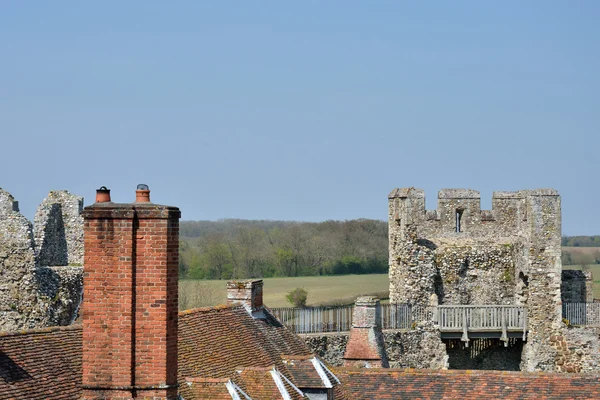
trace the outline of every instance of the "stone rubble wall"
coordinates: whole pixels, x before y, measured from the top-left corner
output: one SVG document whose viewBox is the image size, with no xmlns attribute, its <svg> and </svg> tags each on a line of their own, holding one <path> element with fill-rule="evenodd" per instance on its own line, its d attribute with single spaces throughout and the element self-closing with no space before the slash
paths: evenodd
<svg viewBox="0 0 600 400">
<path fill-rule="evenodd" d="M 479 192 L 467 189 L 443 189 L 438 194 L 438 207 L 434 210 L 425 210 L 425 191 L 415 188 L 406 188 L 393 190 L 389 196 L 389 227 L 390 299 L 392 303 L 407 303 L 417 306 L 427 306 L 433 303 L 452 305 L 513 304 L 528 307 L 528 339 L 523 348 L 520 369 L 527 371 L 556 371 L 557 348 L 549 342 L 549 337 L 562 334 L 561 290 L 561 202 L 558 193 L 551 189 L 528 190 L 513 192 L 494 192 L 491 210 L 481 210 Z M 589 281 L 569 295 L 589 300 L 587 296 Z M 575 289 L 577 282 L 563 283 L 563 288 Z"/>
<path fill-rule="evenodd" d="M 419 324 L 415 331 L 383 330 L 383 342 L 390 368 L 417 368 L 448 369 L 448 357 L 445 351 L 445 344 L 440 340 L 439 332 L 426 324 Z M 331 366 L 342 366 L 344 362 L 343 358 L 349 338 L 348 332 L 342 333 L 312 334 L 302 336 L 310 350 Z"/>
<path fill-rule="evenodd" d="M 600 327 L 565 327 L 548 339 L 556 351 L 554 363 L 556 372 L 579 373 L 596 373 L 600 368 Z"/>
<path fill-rule="evenodd" d="M 83 198 L 72 194 L 65 190 L 59 190 L 50 192 L 48 197 L 43 200 L 36 212 L 34 219 L 35 250 L 39 265 L 46 266 L 83 266 L 83 218 L 81 214 L 83 210 Z"/>
<path fill-rule="evenodd" d="M 591 271 L 569 270 L 562 270 L 561 297 L 562 303 L 591 303 L 594 301 L 593 296 L 593 280 Z"/>
<path fill-rule="evenodd" d="M 44 201 L 36 214 L 36 230 L 32 225 L 19 211 L 18 204 L 10 193 L 0 189 L 0 331 L 8 331 L 70 324 L 76 317 L 81 299 L 83 284 L 83 270 L 81 266 L 83 241 L 81 236 L 80 244 L 74 244 L 80 232 L 83 233 L 83 225 L 77 214 L 82 198 L 72 195 L 65 191 L 53 192 Z M 65 265 L 56 267 L 57 261 L 67 261 Z M 79 266 L 68 266 L 68 263 L 74 264 Z M 37 247 L 35 238 L 39 240 Z"/>
</svg>

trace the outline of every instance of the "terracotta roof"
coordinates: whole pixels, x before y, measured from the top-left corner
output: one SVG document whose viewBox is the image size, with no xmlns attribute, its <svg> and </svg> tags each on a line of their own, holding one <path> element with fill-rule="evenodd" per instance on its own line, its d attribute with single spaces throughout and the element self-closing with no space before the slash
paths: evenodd
<svg viewBox="0 0 600 400">
<path fill-rule="evenodd" d="M 187 377 L 216 378 L 231 378 L 242 367 L 270 367 L 274 365 L 287 376 L 290 376 L 281 358 L 281 354 L 309 355 L 310 351 L 299 337 L 289 331 L 267 312 L 265 320 L 252 318 L 243 306 L 218 306 L 220 307 L 203 308 L 181 312 L 179 316 L 179 334 L 178 343 L 180 384 Z"/>
<path fill-rule="evenodd" d="M 0 334 L 0 399 L 26 399 L 30 400 L 65 399 L 80 399 L 81 389 L 82 332 L 81 325 L 73 325 L 66 327 L 56 327 L 14 332 L 4 332 Z"/>
<path fill-rule="evenodd" d="M 272 368 L 249 367 L 239 371 L 239 377 L 234 380 L 245 393 L 253 399 L 270 400 L 279 400 L 283 398 L 288 398 L 294 400 L 300 400 L 305 398 L 303 394 L 282 376 L 280 372 Z M 282 393 L 282 391 L 286 392 L 287 396 Z"/>
<path fill-rule="evenodd" d="M 337 379 L 327 367 L 313 355 L 309 356 L 292 356 L 284 355 L 282 359 L 295 383 L 300 388 L 321 388 L 323 389 L 330 388 L 339 383 Z"/>
<path fill-rule="evenodd" d="M 427 370 L 363 369 L 337 368 L 333 370 L 340 379 L 349 398 L 360 400 L 397 399 L 433 399 L 437 400 L 452 399 L 470 400 L 489 399 L 515 400 L 520 399 L 600 399 L 600 375 L 513 372 L 501 371 Z"/>
<path fill-rule="evenodd" d="M 231 384 L 231 381 L 227 378 L 214 378 L 210 379 L 192 378 L 188 378 L 186 383 L 180 386 L 180 390 L 179 391 L 183 398 L 190 399 L 225 400 L 231 400 L 232 397 L 227 387 L 227 383 Z"/>
</svg>

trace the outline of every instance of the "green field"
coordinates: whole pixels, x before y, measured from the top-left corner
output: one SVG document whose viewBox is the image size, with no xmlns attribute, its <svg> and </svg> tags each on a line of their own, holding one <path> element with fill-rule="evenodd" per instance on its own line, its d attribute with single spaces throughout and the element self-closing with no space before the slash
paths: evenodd
<svg viewBox="0 0 600 400">
<path fill-rule="evenodd" d="M 374 294 L 383 299 L 387 298 L 389 291 L 389 283 L 388 274 L 370 274 L 366 275 L 314 276 L 304 277 L 264 278 L 264 303 L 270 307 L 291 307 L 285 297 L 288 292 L 296 288 L 303 288 L 307 290 L 308 296 L 307 305 L 320 305 L 351 304 L 358 295 Z M 181 280 L 179 284 L 180 309 L 188 309 L 198 307 L 212 306 L 226 303 L 226 280 Z M 600 298 L 600 265 L 594 264 L 587 267 L 593 273 L 594 285 L 594 298 Z M 564 266 L 564 269 L 581 269 L 581 265 Z"/>
<path fill-rule="evenodd" d="M 307 305 L 312 305 L 352 303 L 358 295 L 375 294 L 382 298 L 387 297 L 389 286 L 388 274 L 369 274 L 367 275 L 314 276 L 305 277 L 265 278 L 264 283 L 263 299 L 265 304 L 270 307 L 291 307 L 285 297 L 288 292 L 296 288 L 305 288 L 308 293 Z M 224 304 L 226 300 L 226 280 L 181 280 L 179 284 L 180 309 L 186 309 Z"/>
</svg>

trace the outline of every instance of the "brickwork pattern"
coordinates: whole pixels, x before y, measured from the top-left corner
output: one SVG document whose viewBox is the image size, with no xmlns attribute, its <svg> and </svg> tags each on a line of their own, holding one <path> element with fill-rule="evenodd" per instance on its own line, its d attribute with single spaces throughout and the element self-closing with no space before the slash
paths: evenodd
<svg viewBox="0 0 600 400">
<path fill-rule="evenodd" d="M 177 365 L 177 325 L 178 223 L 180 214 L 178 209 L 164 206 L 99 203 L 84 209 L 85 251 L 85 280 L 83 314 L 83 375 L 84 399 L 96 398 L 100 395 L 110 398 L 153 398 L 170 399 L 176 397 Z"/>
</svg>

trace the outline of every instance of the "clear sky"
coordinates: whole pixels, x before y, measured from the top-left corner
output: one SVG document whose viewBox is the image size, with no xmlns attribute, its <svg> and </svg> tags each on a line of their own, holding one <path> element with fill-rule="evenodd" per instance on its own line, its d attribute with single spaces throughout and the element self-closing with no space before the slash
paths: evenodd
<svg viewBox="0 0 600 400">
<path fill-rule="evenodd" d="M 562 195 L 564 234 L 600 234 L 600 134 L 600 2 L 596 1 L 343 1 L 97 1 L 0 1 L 0 186 L 14 195 L 28 219 L 50 189 L 67 189 L 93 203 L 96 187 L 109 186 L 114 201 L 133 202 L 136 183 L 149 184 L 154 202 L 179 206 L 185 220 L 232 218 L 321 221 L 326 219 L 387 218 L 387 195 L 394 187 L 418 187 L 426 190 L 428 208 L 435 208 L 438 189 L 460 187 L 480 190 L 483 208 L 490 208 L 492 191 L 552 187 Z"/>
</svg>

